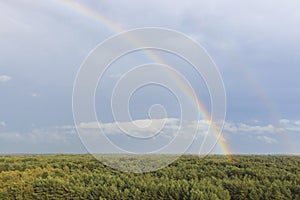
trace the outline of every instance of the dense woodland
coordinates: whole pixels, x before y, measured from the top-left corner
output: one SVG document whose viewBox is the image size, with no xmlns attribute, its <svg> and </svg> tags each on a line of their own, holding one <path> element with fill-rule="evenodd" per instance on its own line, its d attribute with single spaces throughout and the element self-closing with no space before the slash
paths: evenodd
<svg viewBox="0 0 300 200">
<path fill-rule="evenodd" d="M 0 199 L 122 199 L 275 199 L 300 199 L 300 157 L 296 156 L 233 156 L 231 160 L 223 156 L 209 156 L 204 158 L 188 155 L 182 157 L 167 167 L 154 172 L 136 174 L 123 172 L 118 171 L 105 166 L 89 155 L 59 155 L 27 156 L 0 156 Z"/>
</svg>

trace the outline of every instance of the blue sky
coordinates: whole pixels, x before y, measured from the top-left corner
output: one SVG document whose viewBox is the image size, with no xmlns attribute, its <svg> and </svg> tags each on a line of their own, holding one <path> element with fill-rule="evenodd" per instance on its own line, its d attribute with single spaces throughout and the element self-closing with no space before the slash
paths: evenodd
<svg viewBox="0 0 300 200">
<path fill-rule="evenodd" d="M 227 115 L 223 134 L 227 144 L 233 153 L 259 154 L 280 153 L 300 154 L 300 81 L 299 77 L 300 69 L 300 27 L 300 2 L 291 0 L 283 1 L 238 1 L 230 0 L 209 2 L 192 0 L 184 1 L 154 1 L 95 1 L 85 0 L 76 2 L 100 14 L 116 25 L 121 26 L 124 30 L 143 27 L 159 27 L 172 29 L 182 32 L 200 43 L 207 51 L 219 68 L 225 85 L 227 98 Z M 0 153 L 78 153 L 86 152 L 75 130 L 72 112 L 72 93 L 74 80 L 81 64 L 88 54 L 96 45 L 117 32 L 88 16 L 62 4 L 60 0 L 22 1 L 0 1 Z M 116 62 L 99 88 L 95 98 L 99 100 L 96 106 L 98 116 L 113 141 L 131 147 L 131 144 L 122 138 L 110 111 L 109 95 L 114 85 L 122 73 L 131 66 L 152 61 L 138 52 Z M 178 105 L 173 96 L 160 88 L 149 87 L 142 91 L 138 91 L 130 103 L 132 120 L 140 123 L 147 120 L 147 109 L 153 104 L 162 104 L 168 112 L 166 132 L 167 137 L 161 140 L 166 141 L 176 127 L 179 114 Z M 197 95 L 206 106 L 210 107 L 209 96 L 202 80 L 194 76 L 188 65 L 172 55 L 162 52 L 155 52 L 183 73 L 197 91 Z M 183 128 L 187 133 L 193 121 L 183 122 Z M 88 122 L 83 126 L 94 129 L 94 122 Z M 217 146 L 212 153 L 222 153 L 221 148 Z M 190 152 L 194 152 L 197 147 L 197 142 L 191 148 Z"/>
</svg>

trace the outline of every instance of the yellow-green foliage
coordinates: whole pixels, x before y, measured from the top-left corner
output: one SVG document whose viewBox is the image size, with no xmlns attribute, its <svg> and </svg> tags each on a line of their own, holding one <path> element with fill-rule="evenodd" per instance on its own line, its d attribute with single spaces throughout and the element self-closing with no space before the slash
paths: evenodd
<svg viewBox="0 0 300 200">
<path fill-rule="evenodd" d="M 89 155 L 47 155 L 43 156 L 0 156 L 0 199 L 98 199 L 300 199 L 300 157 L 294 156 L 233 156 L 232 160 L 228 160 L 222 156 L 210 156 L 205 158 L 201 158 L 194 156 L 184 156 L 169 166 L 155 172 L 139 174 L 125 173 L 108 168 Z M 118 164 L 117 159 L 113 159 Z"/>
</svg>

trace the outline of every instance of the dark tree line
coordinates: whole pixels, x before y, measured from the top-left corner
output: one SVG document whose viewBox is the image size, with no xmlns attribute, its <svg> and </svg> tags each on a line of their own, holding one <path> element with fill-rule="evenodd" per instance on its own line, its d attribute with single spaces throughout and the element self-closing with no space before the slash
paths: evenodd
<svg viewBox="0 0 300 200">
<path fill-rule="evenodd" d="M 0 199 L 193 199 L 288 199 L 300 199 L 300 157 L 294 156 L 235 156 L 230 160 L 223 156 L 210 156 L 205 158 L 201 158 L 194 156 L 184 156 L 169 166 L 154 172 L 138 174 L 128 173 L 117 171 L 105 166 L 89 155 L 49 155 L 47 156 L 0 156 Z M 158 155 L 159 159 L 164 159 Z M 115 161 L 118 164 L 117 158 Z"/>
</svg>

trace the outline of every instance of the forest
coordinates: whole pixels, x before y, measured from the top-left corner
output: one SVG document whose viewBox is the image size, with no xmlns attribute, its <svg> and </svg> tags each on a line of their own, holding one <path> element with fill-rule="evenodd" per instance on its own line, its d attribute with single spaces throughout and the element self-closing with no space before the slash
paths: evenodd
<svg viewBox="0 0 300 200">
<path fill-rule="evenodd" d="M 0 199 L 98 199 L 189 199 L 194 200 L 199 199 L 275 199 L 300 199 L 300 156 L 279 156 L 271 155 L 259 156 L 233 155 L 230 159 L 220 155 L 213 155 L 202 158 L 192 155 L 184 155 L 168 166 L 157 171 L 145 173 L 131 173 L 118 171 L 106 166 L 90 155 L 18 155 L 0 156 Z M 113 160 L 117 165 L 118 160 Z"/>
</svg>

